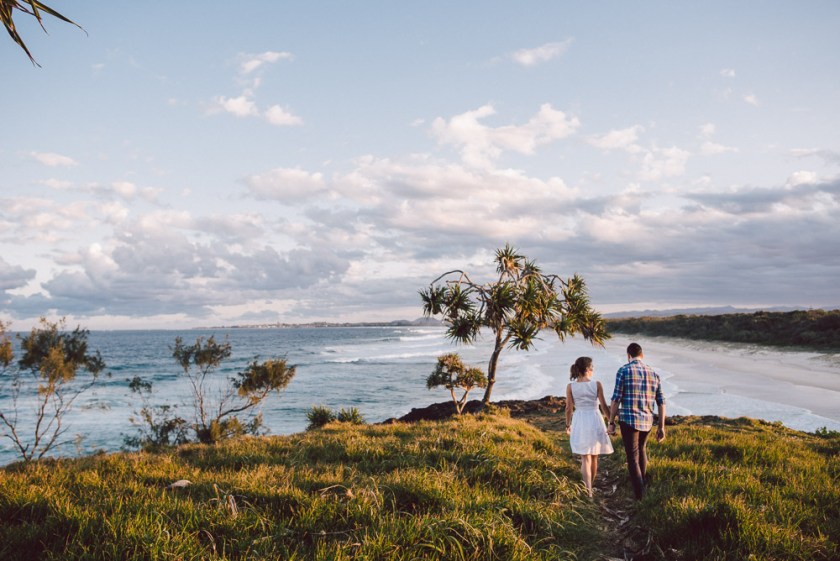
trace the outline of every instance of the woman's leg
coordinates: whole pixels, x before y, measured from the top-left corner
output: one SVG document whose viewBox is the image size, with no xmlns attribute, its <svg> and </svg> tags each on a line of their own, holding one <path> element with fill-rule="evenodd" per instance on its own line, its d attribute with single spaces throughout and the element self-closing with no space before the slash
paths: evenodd
<svg viewBox="0 0 840 561">
<path fill-rule="evenodd" d="M 598 455 L 591 455 L 591 478 L 590 480 L 592 485 L 594 486 L 598 470 L 598 463 L 599 459 Z"/>
<path fill-rule="evenodd" d="M 581 472 L 584 484 L 590 497 L 592 496 L 592 486 L 591 469 L 591 465 L 592 455 L 581 455 Z"/>
</svg>

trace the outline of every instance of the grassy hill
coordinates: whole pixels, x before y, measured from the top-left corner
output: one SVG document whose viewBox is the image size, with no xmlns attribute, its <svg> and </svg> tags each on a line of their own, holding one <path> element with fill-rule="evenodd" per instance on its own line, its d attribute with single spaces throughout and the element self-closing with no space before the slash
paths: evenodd
<svg viewBox="0 0 840 561">
<path fill-rule="evenodd" d="M 637 506 L 630 498 L 621 448 L 603 462 L 603 474 L 594 502 L 585 497 L 579 484 L 579 467 L 557 422 L 562 412 L 529 422 L 500 415 L 481 415 L 443 421 L 371 426 L 332 424 L 323 429 L 286 437 L 245 438 L 215 446 L 189 445 L 162 454 L 132 453 L 14 465 L 0 470 L 0 559 L 487 559 L 604 559 L 621 556 L 631 536 L 647 559 L 837 559 L 840 554 L 840 434 L 810 435 L 750 420 L 685 419 L 669 428 L 669 439 L 650 447 L 654 483 L 647 498 Z M 167 488 L 177 480 L 190 480 L 189 486 Z"/>
</svg>

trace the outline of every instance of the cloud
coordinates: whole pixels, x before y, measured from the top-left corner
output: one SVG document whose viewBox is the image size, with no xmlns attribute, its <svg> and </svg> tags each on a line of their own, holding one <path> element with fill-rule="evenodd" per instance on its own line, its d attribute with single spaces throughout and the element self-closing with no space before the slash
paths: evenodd
<svg viewBox="0 0 840 561">
<path fill-rule="evenodd" d="M 340 215 L 332 222 L 333 226 L 351 230 L 346 239 L 358 238 L 359 233 L 366 233 L 376 244 L 388 249 L 407 256 L 429 252 L 439 252 L 442 247 L 478 244 L 481 239 L 505 240 L 534 236 L 559 241 L 570 235 L 564 215 L 570 212 L 576 191 L 559 178 L 544 180 L 529 177 L 519 171 L 480 169 L 430 160 L 398 162 L 386 159 L 366 158 L 352 172 L 335 178 L 331 190 L 359 206 L 352 223 Z M 319 237 L 322 233 L 316 227 L 312 234 Z"/>
<path fill-rule="evenodd" d="M 7 291 L 23 287 L 27 284 L 35 277 L 36 271 L 33 269 L 26 269 L 17 265 L 12 265 L 7 262 L 0 255 L 0 291 Z"/>
<path fill-rule="evenodd" d="M 623 150 L 632 153 L 638 153 L 643 149 L 636 143 L 639 133 L 644 132 L 644 127 L 637 125 L 628 128 L 617 130 L 613 130 L 602 135 L 595 135 L 587 138 L 587 142 L 591 145 L 603 150 Z"/>
<path fill-rule="evenodd" d="M 729 78 L 733 78 L 737 75 L 734 69 L 725 68 L 720 71 L 720 75 L 723 77 Z"/>
<path fill-rule="evenodd" d="M 293 114 L 286 109 L 277 105 L 274 105 L 267 110 L 264 115 L 268 122 L 277 126 L 298 126 L 303 125 L 303 119 Z"/>
<path fill-rule="evenodd" d="M 246 178 L 245 183 L 251 196 L 258 199 L 278 200 L 289 201 L 311 197 L 323 192 L 326 187 L 325 181 L 321 172 L 311 173 L 298 168 L 277 168 L 263 174 L 253 175 Z"/>
<path fill-rule="evenodd" d="M 664 149 L 654 148 L 646 153 L 642 161 L 642 169 L 639 175 L 641 179 L 651 181 L 657 181 L 664 178 L 679 176 L 685 174 L 685 169 L 690 153 L 677 147 L 671 147 Z"/>
<path fill-rule="evenodd" d="M 715 155 L 729 152 L 731 153 L 735 153 L 739 151 L 738 148 L 725 146 L 720 144 L 709 141 L 705 141 L 701 146 L 700 152 L 704 155 Z"/>
<path fill-rule="evenodd" d="M 743 96 L 743 98 L 745 102 L 756 107 L 760 105 L 759 101 L 756 95 L 754 94 L 747 94 Z"/>
<path fill-rule="evenodd" d="M 537 65 L 559 57 L 566 53 L 573 42 L 571 38 L 561 42 L 550 42 L 533 49 L 521 49 L 516 51 L 510 55 L 511 59 L 520 65 L 528 67 Z"/>
<path fill-rule="evenodd" d="M 452 145 L 459 149 L 464 162 L 477 167 L 488 167 L 506 151 L 510 151 L 522 154 L 533 154 L 538 146 L 572 135 L 580 125 L 579 120 L 553 108 L 550 104 L 543 104 L 537 113 L 524 125 L 510 125 L 493 128 L 482 124 L 481 120 L 496 114 L 494 107 L 489 104 L 453 117 L 447 121 L 440 117 L 434 120 L 431 129 L 440 144 Z"/>
<path fill-rule="evenodd" d="M 786 186 L 791 187 L 795 187 L 801 185 L 811 185 L 819 183 L 820 179 L 817 173 L 810 171 L 798 171 L 791 174 L 786 183 Z"/>
<path fill-rule="evenodd" d="M 259 112 L 254 101 L 244 94 L 234 98 L 229 98 L 222 96 L 217 97 L 215 100 L 214 110 L 221 110 L 239 117 L 259 116 Z"/>
<path fill-rule="evenodd" d="M 826 149 L 791 149 L 791 154 L 798 158 L 815 157 L 819 158 L 824 161 L 825 164 L 832 165 L 840 165 L 840 152 Z"/>
<path fill-rule="evenodd" d="M 283 60 L 294 60 L 293 54 L 289 52 L 266 51 L 260 54 L 245 54 L 241 55 L 240 72 L 246 75 L 252 73 L 259 68 L 266 64 L 273 63 Z"/>
<path fill-rule="evenodd" d="M 77 166 L 78 164 L 73 158 L 56 153 L 52 153 L 30 152 L 30 156 L 44 165 L 51 167 L 68 167 Z"/>
<path fill-rule="evenodd" d="M 722 144 L 716 143 L 711 140 L 716 131 L 716 126 L 712 123 L 705 123 L 699 127 L 700 129 L 700 137 L 707 139 L 701 144 L 700 153 L 703 155 L 715 155 L 729 152 L 734 153 L 739 152 L 738 148 L 734 147 L 726 146 Z"/>
</svg>

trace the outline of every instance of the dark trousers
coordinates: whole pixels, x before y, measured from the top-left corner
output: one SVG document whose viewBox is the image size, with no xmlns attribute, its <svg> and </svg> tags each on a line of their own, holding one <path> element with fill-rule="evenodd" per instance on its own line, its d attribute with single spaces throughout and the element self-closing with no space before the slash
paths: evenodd
<svg viewBox="0 0 840 561">
<path fill-rule="evenodd" d="M 640 501 L 643 497 L 645 492 L 645 480 L 647 463 L 646 448 L 646 441 L 651 431 L 640 431 L 629 425 L 620 422 L 620 430 L 626 454 L 629 474 L 636 498 Z"/>
</svg>

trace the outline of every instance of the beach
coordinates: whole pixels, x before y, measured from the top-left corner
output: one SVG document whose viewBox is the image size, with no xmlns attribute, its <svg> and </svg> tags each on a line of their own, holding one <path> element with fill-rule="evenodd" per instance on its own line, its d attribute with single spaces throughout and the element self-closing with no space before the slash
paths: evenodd
<svg viewBox="0 0 840 561">
<path fill-rule="evenodd" d="M 643 346 L 647 363 L 655 367 L 662 377 L 666 391 L 668 415 L 716 415 L 726 417 L 746 416 L 771 421 L 779 421 L 792 428 L 812 432 L 823 427 L 832 430 L 840 430 L 840 355 L 811 352 L 780 350 L 750 345 L 654 337 L 632 337 L 617 335 L 607 343 L 605 350 L 610 356 L 622 356 L 629 342 L 636 341 Z M 612 382 L 604 378 L 604 385 L 612 388 Z"/>
</svg>

